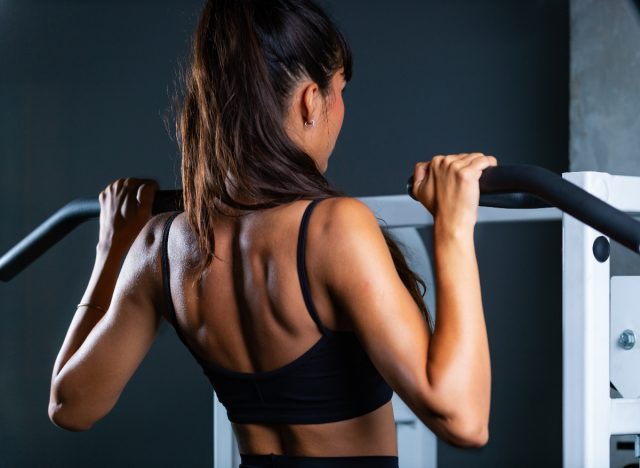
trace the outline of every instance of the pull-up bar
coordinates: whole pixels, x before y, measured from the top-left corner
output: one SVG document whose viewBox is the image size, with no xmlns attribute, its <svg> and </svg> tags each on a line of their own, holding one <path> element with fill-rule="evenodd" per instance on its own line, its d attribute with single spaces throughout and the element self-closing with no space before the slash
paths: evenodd
<svg viewBox="0 0 640 468">
<path fill-rule="evenodd" d="M 507 165 L 486 168 L 479 181 L 480 189 L 480 206 L 510 209 L 528 209 L 556 207 L 637 253 L 640 253 L 640 223 L 633 218 L 552 172 L 541 167 L 528 165 Z M 0 258 L 0 281 L 6 282 L 10 280 L 83 222 L 99 216 L 100 208 L 98 198 L 84 198 L 74 200 L 61 208 Z M 152 212 L 155 214 L 182 209 L 182 191 L 157 191 Z"/>
</svg>

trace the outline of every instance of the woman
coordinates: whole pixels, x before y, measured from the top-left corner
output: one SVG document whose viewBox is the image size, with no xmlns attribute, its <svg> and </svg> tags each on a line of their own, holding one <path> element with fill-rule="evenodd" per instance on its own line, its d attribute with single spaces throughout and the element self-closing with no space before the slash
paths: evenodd
<svg viewBox="0 0 640 468">
<path fill-rule="evenodd" d="M 418 284 L 424 285 L 408 267 L 396 244 L 380 227 L 367 206 L 334 190 L 323 176 L 343 121 L 344 106 L 341 94 L 351 75 L 351 53 L 341 34 L 320 8 L 309 0 L 211 0 L 206 3 L 193 41 L 192 62 L 178 124 L 181 147 L 185 212 L 150 217 L 156 183 L 137 179 L 117 180 L 101 193 L 100 233 L 94 270 L 54 366 L 48 414 L 55 425 L 71 430 L 86 430 L 108 413 L 149 348 L 163 318 L 170 322 L 210 379 L 232 423 L 244 467 L 271 466 L 274 460 L 298 467 L 398 466 L 395 426 L 390 398 L 394 390 L 441 439 L 461 447 L 478 447 L 487 443 L 490 394 L 490 362 L 473 239 L 479 196 L 478 180 L 484 168 L 497 164 L 495 158 L 478 153 L 438 156 L 415 166 L 413 193 L 433 215 L 438 319 L 433 334 Z"/>
</svg>

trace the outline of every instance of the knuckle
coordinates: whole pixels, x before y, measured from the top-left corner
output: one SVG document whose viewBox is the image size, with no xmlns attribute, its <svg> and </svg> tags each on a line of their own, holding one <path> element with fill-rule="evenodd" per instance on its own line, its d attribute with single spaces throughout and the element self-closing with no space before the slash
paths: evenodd
<svg viewBox="0 0 640 468">
<path fill-rule="evenodd" d="M 457 174 L 460 180 L 465 182 L 472 181 L 474 177 L 474 175 L 472 171 L 468 170 L 461 170 Z"/>
<path fill-rule="evenodd" d="M 458 160 L 456 156 L 457 155 L 448 155 L 443 159 L 442 163 L 444 166 L 449 167 L 455 162 Z"/>
</svg>

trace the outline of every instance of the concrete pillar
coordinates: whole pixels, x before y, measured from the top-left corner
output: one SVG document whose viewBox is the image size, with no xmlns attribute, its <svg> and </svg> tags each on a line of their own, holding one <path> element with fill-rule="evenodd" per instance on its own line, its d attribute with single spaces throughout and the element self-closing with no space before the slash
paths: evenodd
<svg viewBox="0 0 640 468">
<path fill-rule="evenodd" d="M 571 0 L 570 97 L 570 171 L 599 171 L 619 175 L 640 176 L 640 0 Z M 612 243 L 611 270 L 612 275 L 640 275 L 640 259 L 616 243 Z"/>
</svg>

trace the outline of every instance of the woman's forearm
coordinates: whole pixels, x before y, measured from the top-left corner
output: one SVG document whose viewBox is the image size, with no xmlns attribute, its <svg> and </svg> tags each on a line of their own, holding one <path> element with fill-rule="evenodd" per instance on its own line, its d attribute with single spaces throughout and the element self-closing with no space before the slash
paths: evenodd
<svg viewBox="0 0 640 468">
<path fill-rule="evenodd" d="M 95 305 L 99 307 L 79 307 L 72 320 L 54 366 L 53 373 L 53 379 L 57 376 L 66 363 L 75 353 L 95 326 L 106 313 L 99 308 L 108 309 L 118 276 L 123 254 L 118 250 L 98 246 L 96 250 L 96 256 L 93 270 L 88 285 L 80 303 Z"/>
<path fill-rule="evenodd" d="M 100 227 L 94 267 L 85 292 L 75 313 L 53 367 L 48 411 L 51 421 L 58 426 L 71 430 L 86 430 L 112 408 L 126 382 L 144 355 L 141 349 L 134 346 L 144 341 L 143 347 L 150 346 L 158 323 L 150 312 L 142 320 L 116 323 L 114 315 L 107 312 L 110 307 L 124 258 L 138 235 L 151 218 L 152 203 L 157 186 L 156 182 L 130 178 L 114 181 L 99 194 L 100 210 Z M 99 354 L 99 348 L 109 342 L 109 336 L 119 342 L 115 349 L 125 349 L 129 334 L 137 335 L 141 340 L 131 340 L 135 345 L 129 348 L 138 354 L 130 359 L 121 359 L 116 362 L 108 362 L 111 352 Z M 100 332 L 93 334 L 103 319 L 109 320 L 109 326 L 101 327 Z M 131 328 L 124 334 L 116 325 Z"/>
<path fill-rule="evenodd" d="M 450 410 L 448 416 L 476 422 L 481 426 L 487 425 L 489 416 L 491 378 L 489 348 L 483 310 L 479 276 L 473 236 L 473 227 L 452 229 L 436 220 L 434 227 L 434 243 L 436 294 L 436 323 L 429 347 L 427 361 L 428 380 L 435 393 L 441 396 L 444 406 Z"/>
</svg>

